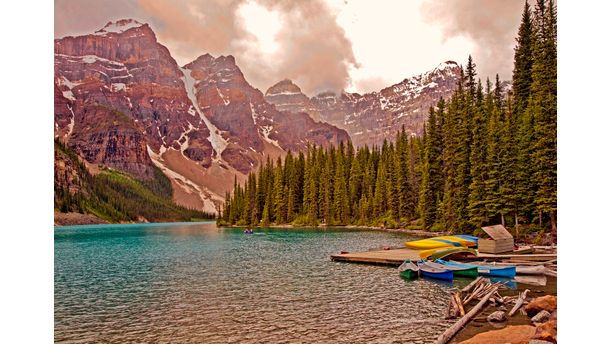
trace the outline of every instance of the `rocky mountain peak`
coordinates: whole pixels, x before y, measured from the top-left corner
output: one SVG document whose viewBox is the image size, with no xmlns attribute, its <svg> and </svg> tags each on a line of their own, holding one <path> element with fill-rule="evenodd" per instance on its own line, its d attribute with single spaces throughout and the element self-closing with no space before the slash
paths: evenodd
<svg viewBox="0 0 612 344">
<path fill-rule="evenodd" d="M 267 102 L 274 104 L 277 109 L 281 111 L 286 111 L 296 113 L 302 112 L 307 113 L 310 117 L 316 121 L 320 121 L 320 114 L 315 106 L 312 102 L 306 95 L 302 93 L 301 89 L 289 79 L 285 79 L 280 81 L 268 89 L 265 94 L 265 98 Z"/>
<path fill-rule="evenodd" d="M 289 94 L 287 95 L 296 94 L 302 94 L 301 89 L 289 79 L 284 79 L 272 86 L 267 90 L 265 94 L 266 96 L 270 95 Z"/>
<path fill-rule="evenodd" d="M 115 34 L 120 34 L 132 29 L 139 28 L 145 28 L 152 32 L 148 24 L 144 24 L 137 21 L 133 19 L 121 19 L 114 22 L 110 21 L 101 29 L 94 32 L 94 35 L 105 36 L 112 33 Z"/>
</svg>

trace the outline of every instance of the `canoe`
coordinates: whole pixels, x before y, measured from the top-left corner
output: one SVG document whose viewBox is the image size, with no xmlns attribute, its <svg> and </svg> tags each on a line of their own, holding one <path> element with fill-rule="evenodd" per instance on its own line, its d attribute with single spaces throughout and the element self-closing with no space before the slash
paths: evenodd
<svg viewBox="0 0 612 344">
<path fill-rule="evenodd" d="M 466 256 L 470 255 L 477 256 L 477 251 L 471 248 L 461 247 L 444 247 L 446 248 L 441 248 L 425 250 L 421 250 L 419 253 L 421 259 L 429 259 L 433 261 L 444 258 L 449 256 L 453 256 L 457 255 Z"/>
<path fill-rule="evenodd" d="M 516 273 L 520 275 L 544 275 L 546 272 L 546 267 L 543 265 L 538 265 L 534 266 L 516 266 Z"/>
<path fill-rule="evenodd" d="M 516 274 L 516 266 L 496 266 L 486 265 L 478 263 L 469 263 L 471 264 L 464 263 L 460 263 L 452 261 L 437 260 L 438 263 L 445 265 L 451 266 L 472 267 L 476 267 L 479 274 L 485 276 L 506 277 L 513 278 Z"/>
<path fill-rule="evenodd" d="M 418 262 L 417 265 L 419 269 L 419 275 L 423 277 L 452 281 L 453 279 L 453 272 L 449 270 L 445 269 L 441 269 L 434 267 L 429 266 L 426 262 Z"/>
<path fill-rule="evenodd" d="M 517 265 L 512 265 L 505 263 L 500 264 L 493 262 L 489 265 L 484 263 L 478 262 L 472 262 L 469 264 L 475 265 L 492 267 L 497 269 L 509 267 L 514 267 L 515 269 L 516 275 L 545 275 L 548 269 L 543 265 L 533 265 L 529 266 Z M 459 263 L 454 261 L 453 261 L 455 263 Z"/>
<path fill-rule="evenodd" d="M 419 268 L 413 263 L 409 260 L 407 260 L 402 263 L 398 269 L 399 271 L 400 276 L 406 279 L 413 279 L 418 278 L 419 272 Z"/>
<path fill-rule="evenodd" d="M 436 262 L 426 262 L 427 266 L 434 267 L 443 270 L 449 270 L 453 272 L 454 277 L 469 277 L 476 278 L 479 273 L 477 267 L 465 267 L 441 264 Z"/>
<path fill-rule="evenodd" d="M 453 236 L 443 236 L 435 237 L 413 241 L 405 242 L 405 246 L 409 248 L 421 250 L 432 249 L 447 247 L 473 247 L 477 246 L 477 237 L 475 237 L 464 235 L 455 235 Z"/>
</svg>

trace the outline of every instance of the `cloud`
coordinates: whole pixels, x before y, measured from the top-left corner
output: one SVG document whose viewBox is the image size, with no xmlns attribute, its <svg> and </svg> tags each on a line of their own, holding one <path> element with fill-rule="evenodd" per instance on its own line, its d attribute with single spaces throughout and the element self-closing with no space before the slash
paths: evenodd
<svg viewBox="0 0 612 344">
<path fill-rule="evenodd" d="M 481 78 L 494 78 L 495 74 L 499 73 L 502 79 L 507 80 L 511 78 L 513 66 L 513 50 L 524 4 L 524 1 L 492 0 L 429 0 L 422 4 L 421 11 L 426 21 L 440 25 L 444 32 L 446 38 L 461 36 L 467 37 L 475 42 L 472 55 L 477 66 L 477 70 Z M 463 63 L 467 62 L 467 57 Z"/>
<path fill-rule="evenodd" d="M 341 27 L 337 24 L 335 15 L 322 0 L 299 1 L 279 0 L 128 0 L 124 1 L 116 0 L 101 1 L 95 0 L 83 0 L 77 1 L 55 0 L 55 37 L 90 33 L 102 27 L 109 21 L 124 18 L 133 18 L 150 24 L 161 43 L 167 46 L 179 64 L 183 65 L 206 53 L 214 55 L 234 55 L 240 68 L 249 82 L 264 92 L 268 87 L 285 78 L 293 79 L 307 95 L 330 89 L 336 91 L 344 90 L 350 83 L 349 68 L 357 65 L 350 41 Z M 260 32 L 272 17 L 279 24 L 271 31 Z M 243 14 L 245 8 L 252 10 L 246 14 L 254 17 L 246 20 Z"/>
<path fill-rule="evenodd" d="M 110 21 L 126 18 L 132 18 L 142 22 L 151 22 L 153 18 L 148 17 L 140 8 L 136 0 L 107 0 L 103 1 L 93 0 L 84 0 L 80 1 L 70 0 L 55 0 L 54 27 L 54 37 L 59 38 L 69 35 L 80 35 L 90 33 L 101 28 Z"/>
<path fill-rule="evenodd" d="M 55 0 L 55 37 L 90 33 L 104 26 L 108 21 L 126 18 L 133 18 L 150 24 L 161 43 L 167 46 L 179 64 L 183 65 L 206 53 L 214 55 L 234 55 L 239 66 L 250 83 L 264 92 L 268 87 L 285 78 L 292 79 L 309 96 L 325 90 L 341 91 L 348 88 L 359 91 L 372 91 L 434 67 L 437 63 L 451 58 L 465 64 L 470 49 L 475 60 L 481 79 L 499 72 L 502 79 L 509 79 L 512 71 L 513 50 L 523 5 L 522 1 L 498 0 L 427 0 L 421 5 L 417 2 L 349 2 L 326 0 Z M 446 41 L 440 44 L 440 29 Z"/>
</svg>

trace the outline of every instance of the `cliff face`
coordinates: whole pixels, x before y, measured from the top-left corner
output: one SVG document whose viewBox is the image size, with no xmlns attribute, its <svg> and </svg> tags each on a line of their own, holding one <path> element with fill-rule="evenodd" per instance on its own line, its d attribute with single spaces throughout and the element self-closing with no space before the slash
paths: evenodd
<svg viewBox="0 0 612 344">
<path fill-rule="evenodd" d="M 88 35 L 62 38 L 55 41 L 55 78 L 54 82 L 55 122 L 54 134 L 92 166 L 102 165 L 126 172 L 140 179 L 147 180 L 153 177 L 153 166 L 159 167 L 172 182 L 176 202 L 182 205 L 213 212 L 223 200 L 225 192 L 230 190 L 235 176 L 241 181 L 267 157 L 283 156 L 290 149 L 294 151 L 307 148 L 308 142 L 323 145 L 335 144 L 350 139 L 345 131 L 328 124 L 316 123 L 306 113 L 294 114 L 280 112 L 265 100 L 262 93 L 247 82 L 232 56 L 214 58 L 207 53 L 183 68 L 179 67 L 166 47 L 158 43 L 154 33 L 148 25 L 130 19 L 109 23 L 100 30 Z"/>
</svg>

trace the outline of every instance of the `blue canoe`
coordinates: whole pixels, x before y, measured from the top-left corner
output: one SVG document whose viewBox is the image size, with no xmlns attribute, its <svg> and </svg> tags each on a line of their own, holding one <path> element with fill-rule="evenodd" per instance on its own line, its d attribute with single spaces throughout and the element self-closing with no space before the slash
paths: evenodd
<svg viewBox="0 0 612 344">
<path fill-rule="evenodd" d="M 452 281 L 453 279 L 453 273 L 451 270 L 441 269 L 430 265 L 426 262 L 421 261 L 417 263 L 418 267 L 420 276 L 429 278 L 445 280 Z"/>
<path fill-rule="evenodd" d="M 479 274 L 484 276 L 505 277 L 513 278 L 516 274 L 516 266 L 495 266 L 476 264 L 470 264 L 453 262 L 451 261 L 437 260 L 436 262 L 444 265 L 470 268 L 477 267 Z"/>
</svg>

